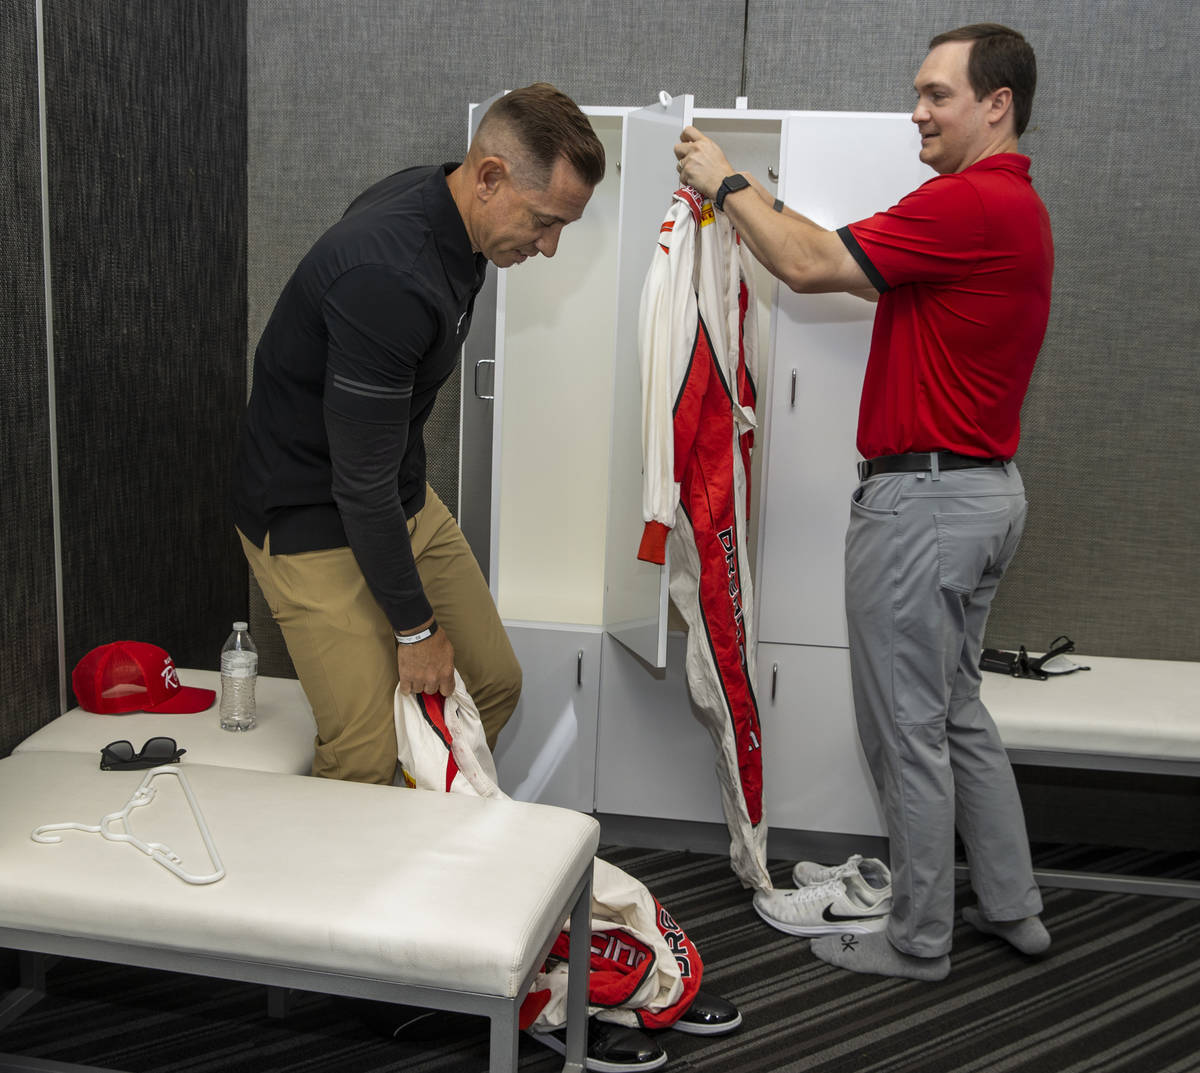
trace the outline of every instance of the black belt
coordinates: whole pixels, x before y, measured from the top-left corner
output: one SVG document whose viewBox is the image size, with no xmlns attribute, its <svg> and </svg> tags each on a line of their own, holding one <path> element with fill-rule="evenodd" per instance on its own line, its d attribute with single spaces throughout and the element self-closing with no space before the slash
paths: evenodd
<svg viewBox="0 0 1200 1073">
<path fill-rule="evenodd" d="M 946 451 L 911 453 L 883 456 L 859 462 L 858 467 L 859 480 L 865 480 L 874 475 L 892 473 L 930 472 L 935 474 L 940 471 L 1003 466 L 1008 460 L 1000 458 L 983 458 L 963 455 Z"/>
</svg>

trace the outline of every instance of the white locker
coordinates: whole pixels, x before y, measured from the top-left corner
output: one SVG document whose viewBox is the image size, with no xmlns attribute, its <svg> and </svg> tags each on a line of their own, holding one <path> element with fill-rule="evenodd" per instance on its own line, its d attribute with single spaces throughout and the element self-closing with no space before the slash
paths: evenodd
<svg viewBox="0 0 1200 1073">
<path fill-rule="evenodd" d="M 857 738 L 851 697 L 848 652 L 843 648 L 760 643 L 758 650 L 758 692 L 764 756 L 764 779 L 768 819 L 773 827 L 872 836 L 887 834 L 875 788 Z"/>
<path fill-rule="evenodd" d="M 517 800 L 536 801 L 586 812 L 594 811 L 598 702 L 601 667 L 601 633 L 598 628 L 556 626 L 549 628 L 508 622 L 506 628 L 523 671 L 522 696 L 496 747 L 495 758 L 500 786 Z"/>
<path fill-rule="evenodd" d="M 601 813 L 720 824 L 724 822 L 719 789 L 714 775 L 715 755 L 710 736 L 693 715 L 684 672 L 685 634 L 668 634 L 666 669 L 651 668 L 610 635 L 603 638 L 601 671 L 602 689 L 596 755 L 596 810 Z"/>
<path fill-rule="evenodd" d="M 478 314 L 463 369 L 464 439 L 486 423 L 471 414 L 480 394 L 494 394 L 490 487 L 489 580 L 526 672 L 525 695 L 497 750 L 502 785 L 554 803 L 625 815 L 721 823 L 722 816 L 709 735 L 692 717 L 683 668 L 684 638 L 666 632 L 665 576 L 635 559 L 641 531 L 640 382 L 636 349 L 636 308 L 658 228 L 677 181 L 672 146 L 689 120 L 716 138 L 736 164 L 771 182 L 778 174 L 782 198 L 831 227 L 888 206 L 921 181 L 917 138 L 907 116 L 691 109 L 691 98 L 679 97 L 646 108 L 586 108 L 607 150 L 608 173 L 581 220 L 565 229 L 557 256 L 495 273 L 494 390 L 488 390 L 491 355 L 486 320 Z M 874 305 L 843 295 L 803 298 L 778 287 L 764 270 L 758 279 L 761 352 L 750 542 L 755 553 L 760 679 L 777 666 L 775 702 L 759 693 L 764 732 L 768 824 L 774 828 L 861 834 L 880 834 L 879 816 L 852 727 L 841 589 L 841 544 L 854 476 L 854 420 Z M 570 665 L 581 649 L 594 659 L 585 639 L 599 644 L 599 679 L 581 691 Z M 477 498 L 464 486 L 463 509 Z M 585 728 L 594 703 L 593 735 Z"/>
<path fill-rule="evenodd" d="M 665 632 L 665 576 L 660 618 L 651 621 L 640 631 L 607 627 L 603 656 L 597 751 L 597 811 L 626 815 L 722 824 L 724 820 L 715 772 L 715 753 L 709 733 L 693 716 L 684 667 L 686 635 Z M 623 492 L 627 520 L 621 525 L 610 524 L 609 560 L 634 559 L 641 532 L 641 395 L 635 338 L 626 348 L 618 351 L 614 391 L 614 472 L 622 455 L 621 471 L 634 478 Z M 719 141 L 733 159 L 768 180 L 778 167 L 781 114 L 735 110 L 695 110 L 690 121 Z M 669 172 L 658 179 L 654 189 L 666 189 L 666 197 L 642 198 L 649 204 L 640 223 L 651 249 L 677 183 L 672 149 L 682 125 L 669 129 L 670 143 L 665 148 Z M 760 339 L 764 343 L 759 376 L 764 375 L 774 280 L 761 268 L 756 279 Z M 625 283 L 639 301 L 649 257 Z M 631 590 L 634 575 L 623 578 L 622 589 Z M 751 550 L 754 546 L 753 529 L 747 537 Z"/>
<path fill-rule="evenodd" d="M 800 295 L 780 286 L 774 327 L 772 375 L 769 392 L 760 392 L 760 413 L 765 424 L 759 534 L 759 642 L 846 646 L 843 551 L 850 496 L 857 483 L 855 441 L 859 400 L 876 305 L 848 294 Z M 823 227 L 836 228 L 889 207 L 935 173 L 918 159 L 919 135 L 907 115 L 798 113 L 783 120 L 780 197 Z"/>
</svg>

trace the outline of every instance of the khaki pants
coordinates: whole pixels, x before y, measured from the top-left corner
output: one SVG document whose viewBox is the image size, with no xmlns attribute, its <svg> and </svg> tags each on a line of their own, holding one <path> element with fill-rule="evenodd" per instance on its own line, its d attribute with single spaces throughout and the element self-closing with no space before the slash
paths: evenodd
<svg viewBox="0 0 1200 1073">
<path fill-rule="evenodd" d="M 239 533 L 245 554 L 283 636 L 318 725 L 312 775 L 353 781 L 388 784 L 393 781 L 397 757 L 393 696 L 399 679 L 392 627 L 372 595 L 349 547 L 289 555 L 270 555 L 269 534 L 261 550 Z M 477 563 L 455 520 L 428 485 L 425 506 L 408 523 L 413 553 L 426 596 L 455 651 L 455 665 L 478 708 L 490 748 L 516 706 L 521 686 L 521 671 Z"/>
</svg>

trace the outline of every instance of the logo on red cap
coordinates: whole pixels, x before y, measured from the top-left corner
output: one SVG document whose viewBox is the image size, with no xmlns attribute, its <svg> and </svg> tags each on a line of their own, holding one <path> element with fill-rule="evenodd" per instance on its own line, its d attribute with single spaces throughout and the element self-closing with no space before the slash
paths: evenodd
<svg viewBox="0 0 1200 1073">
<path fill-rule="evenodd" d="M 143 642 L 119 641 L 95 647 L 79 661 L 72 674 L 72 685 L 80 708 L 99 714 L 119 714 L 137 711 L 177 714 L 201 712 L 212 706 L 216 695 L 214 690 L 182 685 L 170 654 L 157 646 Z"/>
</svg>

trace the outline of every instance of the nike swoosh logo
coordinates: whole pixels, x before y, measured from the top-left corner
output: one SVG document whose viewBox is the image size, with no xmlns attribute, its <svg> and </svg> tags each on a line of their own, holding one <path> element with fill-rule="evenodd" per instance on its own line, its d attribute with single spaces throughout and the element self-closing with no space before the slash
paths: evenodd
<svg viewBox="0 0 1200 1073">
<path fill-rule="evenodd" d="M 887 913 L 880 913 L 849 915 L 843 915 L 832 912 L 832 904 L 825 906 L 822 915 L 823 919 L 828 922 L 842 922 L 869 919 L 876 919 L 887 916 Z"/>
</svg>

